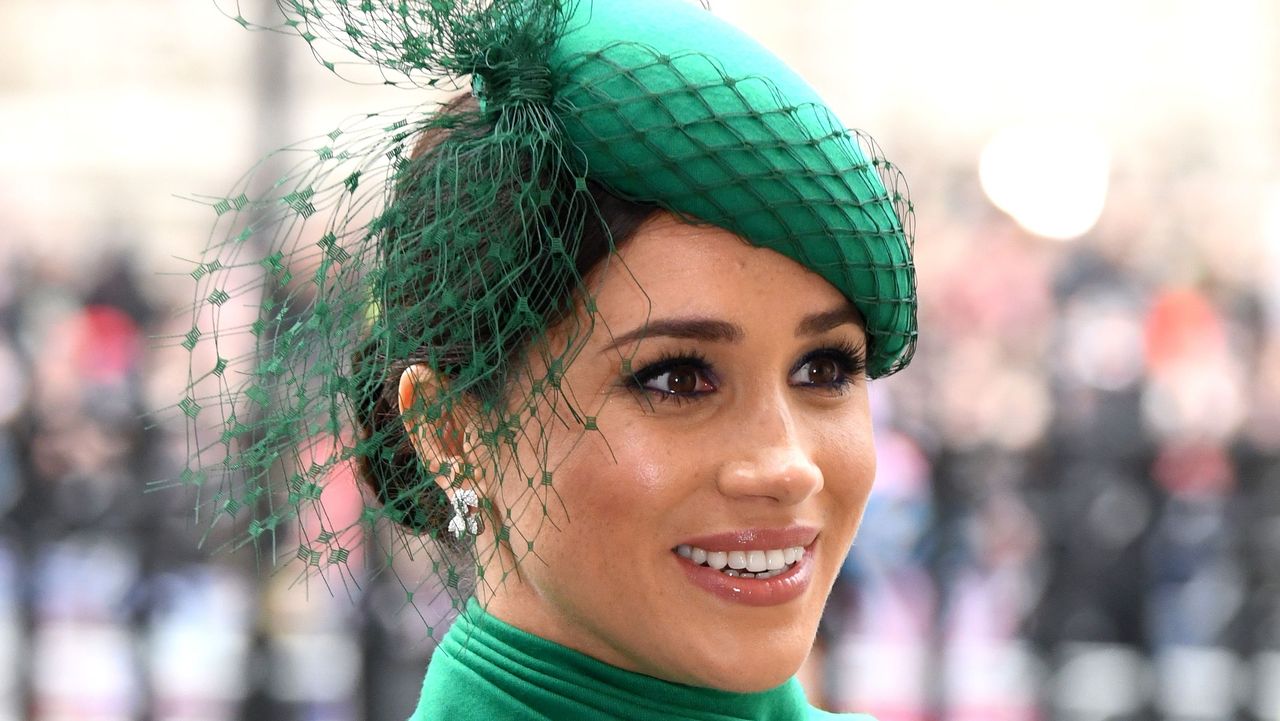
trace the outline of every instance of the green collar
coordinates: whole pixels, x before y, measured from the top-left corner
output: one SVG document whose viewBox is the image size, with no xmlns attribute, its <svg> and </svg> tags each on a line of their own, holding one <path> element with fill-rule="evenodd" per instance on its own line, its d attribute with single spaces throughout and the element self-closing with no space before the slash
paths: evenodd
<svg viewBox="0 0 1280 721">
<path fill-rule="evenodd" d="M 619 669 L 563 646 L 522 631 L 483 611 L 473 599 L 436 649 L 429 666 L 419 703 L 410 721 L 504 719 L 547 719 L 561 721 L 625 719 L 629 721 L 804 721 L 827 718 L 871 720 L 866 717 L 828 715 L 809 706 L 795 678 L 774 689 L 757 693 L 737 693 L 682 685 Z"/>
</svg>

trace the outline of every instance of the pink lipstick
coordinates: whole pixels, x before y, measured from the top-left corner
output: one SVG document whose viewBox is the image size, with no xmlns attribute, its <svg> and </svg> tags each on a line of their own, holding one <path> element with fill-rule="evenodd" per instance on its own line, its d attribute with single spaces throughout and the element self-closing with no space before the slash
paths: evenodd
<svg viewBox="0 0 1280 721">
<path fill-rule="evenodd" d="M 818 531 L 805 525 L 778 529 L 747 529 L 689 538 L 672 549 L 673 555 L 693 584 L 727 601 L 753 606 L 769 606 L 785 603 L 803 595 L 813 577 L 813 552 Z"/>
</svg>

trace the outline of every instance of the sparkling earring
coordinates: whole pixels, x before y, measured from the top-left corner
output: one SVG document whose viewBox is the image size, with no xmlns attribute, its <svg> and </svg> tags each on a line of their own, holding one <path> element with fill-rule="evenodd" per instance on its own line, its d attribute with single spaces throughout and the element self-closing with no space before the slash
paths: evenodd
<svg viewBox="0 0 1280 721">
<path fill-rule="evenodd" d="M 473 489 L 461 488 L 456 490 L 452 498 L 453 514 L 448 525 L 448 530 L 455 538 L 460 540 L 465 533 L 474 536 L 479 534 L 483 527 L 480 516 L 476 511 L 479 506 L 479 497 Z"/>
</svg>

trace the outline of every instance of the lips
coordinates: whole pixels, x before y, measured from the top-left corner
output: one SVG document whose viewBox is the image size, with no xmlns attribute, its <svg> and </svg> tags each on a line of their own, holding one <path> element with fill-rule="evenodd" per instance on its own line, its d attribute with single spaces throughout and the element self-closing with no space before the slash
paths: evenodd
<svg viewBox="0 0 1280 721">
<path fill-rule="evenodd" d="M 818 529 L 808 526 L 796 525 L 779 529 L 744 529 L 689 538 L 682 540 L 679 545 L 686 545 L 712 551 L 743 551 L 779 549 L 793 547 L 809 547 L 818 537 Z"/>
<path fill-rule="evenodd" d="M 750 606 L 768 606 L 782 604 L 799 597 L 807 589 L 813 574 L 813 550 L 818 534 L 816 529 L 805 526 L 795 526 L 782 529 L 749 529 L 689 538 L 672 550 L 674 559 L 679 563 L 691 582 L 723 600 Z"/>
</svg>

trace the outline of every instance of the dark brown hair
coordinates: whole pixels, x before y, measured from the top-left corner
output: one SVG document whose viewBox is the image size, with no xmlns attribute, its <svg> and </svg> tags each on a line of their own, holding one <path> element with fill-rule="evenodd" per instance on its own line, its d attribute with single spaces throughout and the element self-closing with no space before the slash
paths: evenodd
<svg viewBox="0 0 1280 721">
<path fill-rule="evenodd" d="M 372 342 L 355 353 L 352 360 L 354 378 L 364 379 L 353 399 L 362 437 L 376 442 L 377 447 L 359 454 L 359 476 L 398 521 L 414 531 L 441 538 L 451 512 L 443 492 L 433 482 L 424 484 L 424 470 L 406 433 L 399 407 L 399 379 L 404 370 L 422 362 L 447 378 L 454 377 L 461 365 L 473 356 L 474 349 L 492 346 L 496 329 L 481 318 L 469 334 L 447 332 L 436 313 L 415 303 L 424 294 L 416 287 L 391 289 L 381 311 L 398 337 L 422 339 L 415 352 L 391 359 Z M 615 196 L 588 180 L 586 191 L 595 207 L 576 238 L 564 238 L 565 248 L 574 256 L 576 275 L 541 272 L 547 265 L 536 261 L 527 264 L 526 277 L 514 287 L 542 287 L 540 307 L 531 308 L 551 328 L 571 306 L 577 284 L 623 243 L 657 210 L 656 206 L 636 203 Z M 417 234 L 387 230 L 381 235 L 382 262 L 413 263 L 423 268 L 436 267 L 427 254 L 439 252 L 440 244 L 414 243 Z M 431 169 L 421 165 L 436 160 L 431 151 L 458 133 L 486 133 L 490 128 L 483 123 L 461 123 L 449 128 L 432 128 L 418 138 L 408 163 L 417 163 L 409 178 L 429 173 Z M 471 95 L 463 95 L 444 105 L 442 113 L 480 119 L 479 105 Z M 484 283 L 472 278 L 451 279 L 462 302 L 490 292 Z M 501 358 L 517 358 L 530 337 L 506 336 Z M 416 206 L 412 222 L 419 228 L 427 226 L 437 211 L 425 202 Z M 466 391 L 482 402 L 502 395 L 503 388 L 477 386 Z M 412 202 L 413 183 L 397 182 L 397 203 Z M 512 311 L 516 298 L 498 298 L 498 309 Z M 551 188 L 565 198 L 575 195 L 574 187 Z M 424 275 L 418 281 L 423 289 L 437 280 Z"/>
</svg>

